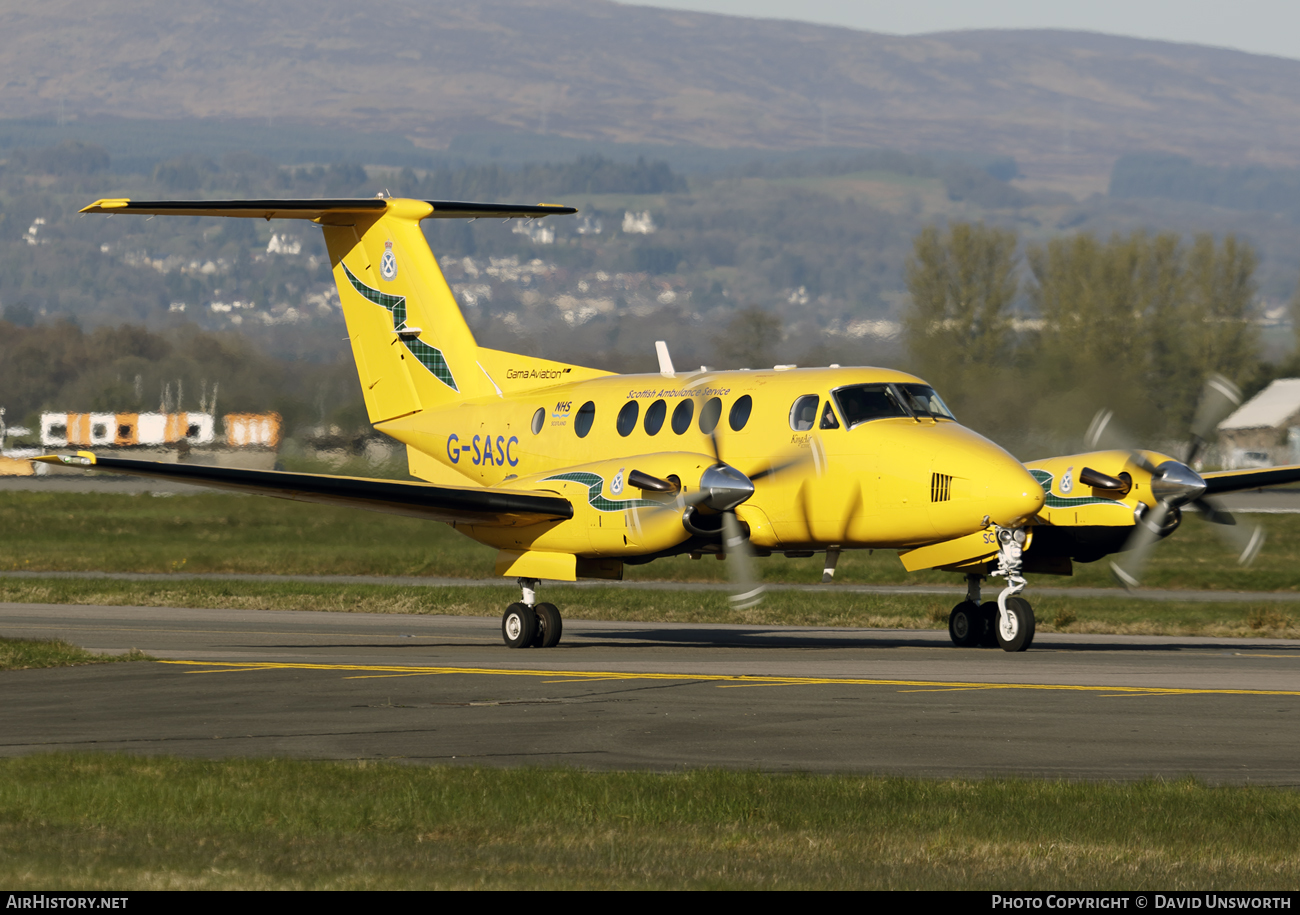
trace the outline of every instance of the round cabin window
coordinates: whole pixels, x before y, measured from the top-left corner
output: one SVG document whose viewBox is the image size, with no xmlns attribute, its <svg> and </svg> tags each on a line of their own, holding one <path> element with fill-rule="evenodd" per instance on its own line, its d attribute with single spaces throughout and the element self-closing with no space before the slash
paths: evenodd
<svg viewBox="0 0 1300 915">
<path fill-rule="evenodd" d="M 699 422 L 700 431 L 707 435 L 712 433 L 716 429 L 721 417 L 722 403 L 720 398 L 714 397 L 706 402 L 701 410 Z"/>
<path fill-rule="evenodd" d="M 673 432 L 679 435 L 684 434 L 690 427 L 694 412 L 694 402 L 690 400 L 682 400 L 674 410 L 671 423 Z"/>
<path fill-rule="evenodd" d="M 636 425 L 639 412 L 639 404 L 635 401 L 628 401 L 621 409 L 617 417 L 616 426 L 618 432 L 621 436 L 626 437 L 632 432 Z"/>
<path fill-rule="evenodd" d="M 531 422 L 531 430 L 534 435 L 539 434 L 543 426 L 545 418 L 545 409 L 539 407 L 533 415 Z"/>
<path fill-rule="evenodd" d="M 734 431 L 741 431 L 747 423 L 752 411 L 752 399 L 750 395 L 742 395 L 732 406 L 729 412 L 729 426 Z"/>
<path fill-rule="evenodd" d="M 581 406 L 578 411 L 574 421 L 574 430 L 578 437 L 583 438 L 588 434 L 594 421 L 595 413 L 595 407 L 594 402 L 588 401 Z"/>
<path fill-rule="evenodd" d="M 647 434 L 652 436 L 657 434 L 661 429 L 666 417 L 666 402 L 660 398 L 652 403 L 645 413 L 644 428 Z"/>
</svg>

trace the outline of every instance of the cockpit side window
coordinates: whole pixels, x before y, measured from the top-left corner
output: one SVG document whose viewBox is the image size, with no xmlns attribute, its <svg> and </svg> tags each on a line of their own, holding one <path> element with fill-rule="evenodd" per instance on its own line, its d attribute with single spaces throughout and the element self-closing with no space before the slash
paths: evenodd
<svg viewBox="0 0 1300 915">
<path fill-rule="evenodd" d="M 803 395 L 796 400 L 791 408 L 789 420 L 791 428 L 795 431 L 809 431 L 813 428 L 817 418 L 817 410 L 820 400 L 818 395 Z"/>
<path fill-rule="evenodd" d="M 827 400 L 823 408 L 819 428 L 824 430 L 840 428 L 840 424 L 833 410 L 830 400 Z"/>
</svg>

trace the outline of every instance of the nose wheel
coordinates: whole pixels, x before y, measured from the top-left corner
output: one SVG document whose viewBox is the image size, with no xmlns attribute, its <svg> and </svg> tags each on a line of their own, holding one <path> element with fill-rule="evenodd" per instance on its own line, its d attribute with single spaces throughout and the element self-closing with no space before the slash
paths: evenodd
<svg viewBox="0 0 1300 915">
<path fill-rule="evenodd" d="M 503 639 L 508 648 L 549 648 L 558 645 L 562 632 L 562 620 L 560 612 L 553 603 L 535 603 L 537 580 L 529 579 L 518 579 L 524 600 L 510 604 L 504 613 L 501 626 Z"/>
<path fill-rule="evenodd" d="M 1005 612 L 995 616 L 993 621 L 998 645 L 1006 651 L 1011 652 L 1025 651 L 1031 646 L 1035 631 L 1035 620 L 1031 606 L 1027 600 L 1019 597 L 1008 597 L 1005 602 Z"/>
<path fill-rule="evenodd" d="M 949 632 L 952 642 L 958 647 L 1000 647 L 1009 652 L 1026 651 L 1032 644 L 1035 631 L 1035 619 L 1031 605 L 1027 600 L 1016 595 L 1024 583 L 1022 577 L 1001 593 L 997 602 L 981 603 L 981 583 L 984 576 L 972 574 L 967 576 L 968 598 L 954 607 L 949 616 Z"/>
</svg>

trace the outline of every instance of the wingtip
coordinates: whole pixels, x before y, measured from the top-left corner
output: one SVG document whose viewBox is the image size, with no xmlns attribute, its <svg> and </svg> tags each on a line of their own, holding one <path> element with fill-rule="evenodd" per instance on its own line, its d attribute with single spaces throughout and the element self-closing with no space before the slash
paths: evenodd
<svg viewBox="0 0 1300 915">
<path fill-rule="evenodd" d="M 107 198 L 98 200 L 82 209 L 78 212 L 83 213 L 103 212 L 124 209 L 130 204 L 130 198 Z"/>
<path fill-rule="evenodd" d="M 55 454 L 38 456 L 30 459 L 35 463 L 41 463 L 81 467 L 94 466 L 97 461 L 96 457 L 92 452 L 80 451 L 73 455 L 59 455 Z"/>
</svg>

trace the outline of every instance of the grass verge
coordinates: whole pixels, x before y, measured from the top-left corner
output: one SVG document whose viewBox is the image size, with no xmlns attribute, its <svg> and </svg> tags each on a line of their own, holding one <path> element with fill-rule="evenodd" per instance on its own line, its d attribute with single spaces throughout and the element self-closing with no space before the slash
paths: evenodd
<svg viewBox="0 0 1300 915">
<path fill-rule="evenodd" d="M 533 769 L 491 769 L 263 760 L 203 761 L 99 755 L 50 755 L 0 760 L 0 882 L 12 889 L 822 888 L 859 889 L 1293 889 L 1300 874 L 1300 794 L 1290 789 L 1211 788 L 1190 780 L 1117 785 L 999 780 L 953 781 L 701 771 L 679 774 Z"/>
<path fill-rule="evenodd" d="M 161 581 L 0 578 L 0 602 L 130 606 L 167 606 L 213 609 L 274 610 L 426 614 L 497 617 L 519 595 L 512 586 L 445 586 L 411 588 L 398 586 L 285 582 Z M 954 598 L 921 594 L 858 594 L 834 589 L 770 592 L 760 606 L 742 612 L 731 609 L 726 592 L 649 590 L 613 587 L 578 588 L 547 584 L 542 597 L 558 605 L 566 618 L 623 621 L 805 626 L 834 626 L 897 629 L 945 629 Z M 1162 602 L 1117 598 L 1050 597 L 1035 603 L 1038 630 L 1082 633 L 1300 638 L 1300 624 L 1291 608 L 1263 602 Z"/>
<path fill-rule="evenodd" d="M 157 498 L 150 495 L 0 491 L 0 569 L 39 571 L 227 572 L 288 574 L 415 575 L 476 578 L 491 574 L 495 552 L 438 523 L 357 510 L 219 493 Z M 1279 591 L 1300 589 L 1300 515 L 1250 515 L 1243 522 L 1263 522 L 1268 532 L 1268 544 L 1250 569 L 1240 569 L 1215 536 L 1213 526 L 1191 519 L 1154 550 L 1143 583 L 1154 588 Z M 960 583 L 960 576 L 939 572 L 906 573 L 894 552 L 849 551 L 842 556 L 836 578 L 847 583 L 881 584 Z M 726 581 L 728 567 L 723 562 L 676 557 L 625 570 L 631 580 Z M 772 582 L 811 583 L 821 580 L 824 555 L 798 559 L 775 556 L 759 562 L 760 573 Z M 1105 562 L 1075 565 L 1074 577 L 1034 576 L 1032 580 L 1058 586 L 1114 586 Z"/>
<path fill-rule="evenodd" d="M 0 638 L 0 670 L 17 670 L 58 667 L 143 660 L 152 660 L 148 655 L 134 649 L 124 654 L 109 655 L 90 652 L 61 640 L 41 640 Z"/>
</svg>

